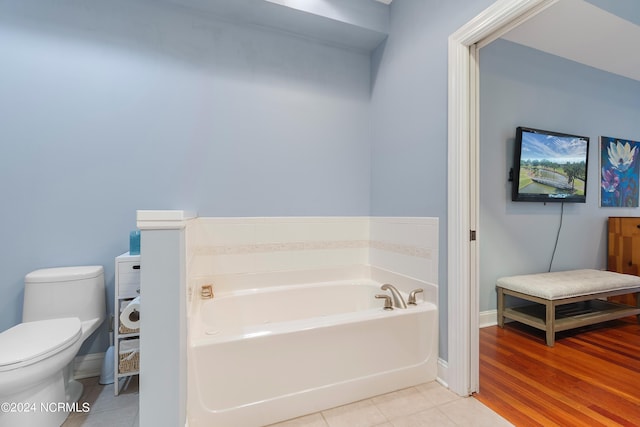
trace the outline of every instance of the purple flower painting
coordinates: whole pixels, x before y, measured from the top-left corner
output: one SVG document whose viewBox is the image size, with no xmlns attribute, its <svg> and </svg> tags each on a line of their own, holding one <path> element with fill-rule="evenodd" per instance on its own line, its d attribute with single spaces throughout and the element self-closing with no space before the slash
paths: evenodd
<svg viewBox="0 0 640 427">
<path fill-rule="evenodd" d="M 600 145 L 601 183 L 601 207 L 639 207 L 639 188 L 640 162 L 638 158 L 640 150 L 640 142 L 600 136 Z"/>
</svg>

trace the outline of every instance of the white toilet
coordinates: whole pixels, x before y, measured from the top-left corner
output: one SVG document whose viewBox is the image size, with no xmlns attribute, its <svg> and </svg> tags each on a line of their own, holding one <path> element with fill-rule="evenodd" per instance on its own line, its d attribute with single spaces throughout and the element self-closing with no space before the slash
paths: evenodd
<svg viewBox="0 0 640 427">
<path fill-rule="evenodd" d="M 70 378 L 72 362 L 84 340 L 104 321 L 106 312 L 104 274 L 102 266 L 85 266 L 42 269 L 25 275 L 25 285 L 22 323 L 0 333 L 0 403 L 11 405 L 0 410 L 0 426 L 58 427 L 63 423 L 69 412 L 82 393 L 82 384 Z"/>
</svg>

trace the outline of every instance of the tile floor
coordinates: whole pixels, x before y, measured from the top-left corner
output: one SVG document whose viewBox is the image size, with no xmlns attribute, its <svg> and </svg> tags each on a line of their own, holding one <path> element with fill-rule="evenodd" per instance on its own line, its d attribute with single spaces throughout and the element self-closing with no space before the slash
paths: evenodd
<svg viewBox="0 0 640 427">
<path fill-rule="evenodd" d="M 422 426 L 439 427 L 491 427 L 512 426 L 507 421 L 472 397 L 468 398 L 461 398 L 436 382 L 431 382 L 375 397 L 284 422 L 271 425 L 270 427 L 418 427 Z"/>
<path fill-rule="evenodd" d="M 80 380 L 84 385 L 83 394 L 80 399 L 80 403 L 87 402 L 90 406 L 90 410 L 86 413 L 79 412 L 70 414 L 61 427 L 138 427 L 138 412 L 139 406 L 138 395 L 138 376 L 133 376 L 128 386 L 118 396 L 114 396 L 114 384 L 104 385 L 99 385 L 99 376 Z"/>
<path fill-rule="evenodd" d="M 440 427 L 489 427 L 512 426 L 507 421 L 475 399 L 459 397 L 436 382 L 430 382 L 346 405 L 275 424 L 269 427 L 415 427 L 423 426 Z M 138 427 L 138 389 L 137 376 L 132 381 L 128 388 L 117 397 L 113 395 L 113 385 L 99 386 L 97 377 L 81 380 L 85 385 L 85 390 L 81 401 L 90 403 L 92 409 L 87 413 L 72 413 L 62 427 L 97 427 L 101 426 L 118 427 Z M 237 426 L 214 426 L 218 427 L 239 427 Z"/>
</svg>

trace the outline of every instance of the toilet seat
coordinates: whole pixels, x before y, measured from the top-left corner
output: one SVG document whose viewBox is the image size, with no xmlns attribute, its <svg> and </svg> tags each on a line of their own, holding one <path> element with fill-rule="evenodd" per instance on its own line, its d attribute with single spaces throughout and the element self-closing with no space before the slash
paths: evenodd
<svg viewBox="0 0 640 427">
<path fill-rule="evenodd" d="M 74 344 L 82 335 L 81 321 L 77 318 L 61 318 L 22 323 L 0 333 L 0 372 L 7 371 L 30 365 L 53 355 Z"/>
</svg>

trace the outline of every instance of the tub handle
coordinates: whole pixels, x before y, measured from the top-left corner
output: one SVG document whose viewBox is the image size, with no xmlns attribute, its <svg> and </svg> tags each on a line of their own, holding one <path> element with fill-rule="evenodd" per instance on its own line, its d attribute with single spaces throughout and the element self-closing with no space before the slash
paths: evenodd
<svg viewBox="0 0 640 427">
<path fill-rule="evenodd" d="M 407 302 L 410 305 L 417 305 L 416 298 L 416 294 L 418 293 L 422 293 L 423 291 L 422 287 L 421 288 L 415 289 L 410 292 L 409 298 Z"/>
<path fill-rule="evenodd" d="M 385 300 L 384 305 L 384 310 L 393 310 L 392 301 L 390 296 L 388 295 L 379 294 L 375 295 L 376 300 L 377 299 L 383 299 Z"/>
</svg>

